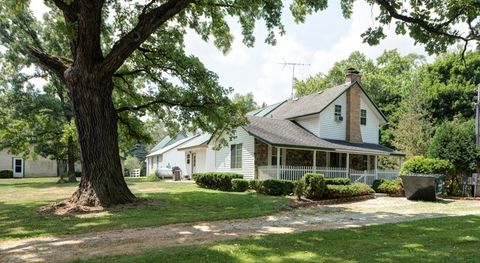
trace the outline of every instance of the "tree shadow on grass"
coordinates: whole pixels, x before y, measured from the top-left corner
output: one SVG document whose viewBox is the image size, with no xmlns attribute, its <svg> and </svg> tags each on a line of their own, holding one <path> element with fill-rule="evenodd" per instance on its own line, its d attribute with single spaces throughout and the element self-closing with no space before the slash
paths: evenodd
<svg viewBox="0 0 480 263">
<path fill-rule="evenodd" d="M 150 205 L 135 207 L 127 207 L 121 210 L 115 209 L 94 213 L 64 216 L 47 215 L 37 213 L 38 208 L 49 203 L 38 202 L 23 204 L 8 204 L 0 201 L 0 239 L 11 238 L 21 238 L 48 235 L 54 236 L 114 229 L 153 226 L 159 226 L 168 224 L 243 218 L 248 217 L 254 217 L 278 212 L 286 202 L 286 198 L 264 196 L 253 193 L 235 193 L 211 191 L 190 191 L 186 192 L 138 194 L 139 197 L 152 201 Z"/>
</svg>

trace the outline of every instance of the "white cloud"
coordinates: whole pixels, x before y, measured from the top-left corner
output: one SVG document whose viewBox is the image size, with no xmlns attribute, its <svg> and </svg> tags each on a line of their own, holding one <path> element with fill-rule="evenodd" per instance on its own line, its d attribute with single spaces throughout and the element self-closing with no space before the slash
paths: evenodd
<svg viewBox="0 0 480 263">
<path fill-rule="evenodd" d="M 373 8 L 366 3 L 356 1 L 354 7 L 353 14 L 350 21 L 350 27 L 347 33 L 328 49 L 320 50 L 315 52 L 311 69 L 311 75 L 320 72 L 326 73 L 332 67 L 335 62 L 346 58 L 354 51 L 360 51 L 370 58 L 375 58 L 382 54 L 384 50 L 397 49 L 401 54 L 416 53 L 426 55 L 423 46 L 415 46 L 414 41 L 407 36 L 396 35 L 394 25 L 388 28 L 384 28 L 384 32 L 387 36 L 379 45 L 373 46 L 364 43 L 360 35 L 369 27 L 375 25 L 374 18 L 378 13 L 378 8 Z"/>
<path fill-rule="evenodd" d="M 45 13 L 49 11 L 49 8 L 40 0 L 33 0 L 32 2 L 31 0 L 29 7 L 33 14 L 38 20 L 42 20 Z"/>
</svg>

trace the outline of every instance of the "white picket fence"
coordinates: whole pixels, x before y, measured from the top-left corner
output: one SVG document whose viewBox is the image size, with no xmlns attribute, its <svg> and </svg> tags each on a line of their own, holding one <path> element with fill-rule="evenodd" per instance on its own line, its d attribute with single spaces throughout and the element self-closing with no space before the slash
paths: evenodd
<svg viewBox="0 0 480 263">
<path fill-rule="evenodd" d="M 380 169 L 376 170 L 357 170 L 351 169 L 348 173 L 346 168 L 328 167 L 316 167 L 315 169 L 311 166 L 258 166 L 258 178 L 261 180 L 272 179 L 299 180 L 307 173 L 322 173 L 327 178 L 350 178 L 352 182 L 362 182 L 371 185 L 374 180 L 382 178 L 388 179 L 392 179 L 399 176 L 399 170 L 386 170 Z M 279 169 L 279 175 L 277 179 L 277 169 Z"/>
<path fill-rule="evenodd" d="M 129 172 L 130 177 L 140 177 L 141 172 L 140 169 L 134 169 Z"/>
</svg>

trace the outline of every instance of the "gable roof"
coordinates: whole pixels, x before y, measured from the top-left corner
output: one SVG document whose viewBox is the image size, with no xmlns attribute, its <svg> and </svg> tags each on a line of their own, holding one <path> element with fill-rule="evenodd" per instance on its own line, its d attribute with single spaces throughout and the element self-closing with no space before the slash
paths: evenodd
<svg viewBox="0 0 480 263">
<path fill-rule="evenodd" d="M 360 82 L 355 81 L 353 82 L 349 82 L 309 95 L 297 98 L 297 99 L 287 101 L 271 112 L 271 117 L 282 119 L 291 119 L 311 115 L 320 113 L 350 88 L 357 84 L 370 103 L 371 103 L 382 119 L 386 122 L 387 120 L 385 115 L 381 112 L 377 106 L 369 96 L 362 86 Z"/>
<path fill-rule="evenodd" d="M 186 138 L 189 137 L 189 136 L 186 131 L 181 131 L 177 133 L 173 138 L 168 135 L 164 137 L 161 141 L 150 150 L 150 153 L 152 153 L 158 150 L 168 146 L 178 141 Z"/>
<path fill-rule="evenodd" d="M 376 154 L 393 155 L 403 155 L 403 154 L 385 146 L 369 143 L 355 143 L 337 140 L 323 139 L 316 136 L 294 122 L 289 120 L 264 117 L 248 116 L 249 124 L 243 128 L 249 133 L 249 134 L 266 143 L 274 146 L 311 149 L 319 149 L 329 151 L 334 151 L 341 152 L 343 151 Z"/>
<path fill-rule="evenodd" d="M 191 140 L 187 142 L 177 149 L 181 151 L 195 148 L 202 147 L 206 147 L 211 137 L 211 134 L 207 133 L 203 134 L 198 134 Z"/>
<path fill-rule="evenodd" d="M 276 109 L 284 103 L 288 101 L 286 100 L 280 102 L 270 105 L 269 105 L 263 108 L 252 111 L 247 113 L 247 116 L 253 116 L 264 117 Z"/>
<path fill-rule="evenodd" d="M 346 83 L 330 88 L 324 90 L 316 93 L 298 98 L 293 100 L 289 100 L 281 105 L 271 113 L 272 117 L 276 118 L 285 119 L 289 119 L 297 117 L 309 115 L 321 112 L 325 108 L 354 84 L 352 83 Z"/>
</svg>

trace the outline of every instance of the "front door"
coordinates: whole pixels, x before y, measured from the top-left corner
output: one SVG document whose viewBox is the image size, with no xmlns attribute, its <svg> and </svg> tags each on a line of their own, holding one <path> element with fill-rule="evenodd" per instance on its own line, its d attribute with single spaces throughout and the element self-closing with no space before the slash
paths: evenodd
<svg viewBox="0 0 480 263">
<path fill-rule="evenodd" d="M 13 173 L 13 177 L 17 178 L 21 178 L 24 177 L 24 162 L 23 158 L 14 157 L 13 160 L 13 168 L 12 166 Z"/>
<path fill-rule="evenodd" d="M 192 175 L 195 173 L 196 173 L 196 153 L 192 153 L 191 155 L 192 161 L 191 159 Z"/>
</svg>

